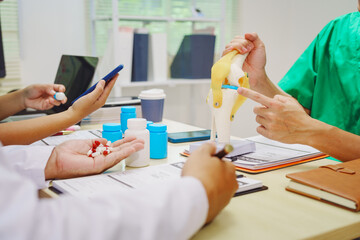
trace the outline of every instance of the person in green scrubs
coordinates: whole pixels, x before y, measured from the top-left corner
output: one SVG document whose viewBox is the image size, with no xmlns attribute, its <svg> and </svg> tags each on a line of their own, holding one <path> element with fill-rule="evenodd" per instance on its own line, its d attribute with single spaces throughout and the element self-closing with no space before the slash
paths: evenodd
<svg viewBox="0 0 360 240">
<path fill-rule="evenodd" d="M 237 92 L 263 105 L 254 109 L 256 120 L 260 125 L 256 130 L 266 137 L 286 143 L 298 143 L 312 146 L 329 155 L 343 161 L 353 160 L 360 157 L 360 44 L 360 0 L 358 0 L 358 11 L 341 16 L 327 24 L 279 83 L 280 89 L 271 82 L 265 71 L 266 57 L 264 44 L 256 33 L 249 33 L 242 37 L 235 37 L 226 47 L 223 55 L 235 49 L 242 54 L 249 53 L 243 68 L 249 75 L 250 89 L 239 88 Z"/>
</svg>

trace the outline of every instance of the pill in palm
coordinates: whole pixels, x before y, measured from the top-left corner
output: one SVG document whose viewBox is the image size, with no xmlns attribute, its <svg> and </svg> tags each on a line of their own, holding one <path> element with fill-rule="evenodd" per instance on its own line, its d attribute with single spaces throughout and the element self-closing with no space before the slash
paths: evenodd
<svg viewBox="0 0 360 240">
<path fill-rule="evenodd" d="M 107 142 L 105 146 L 98 141 L 96 139 L 93 144 L 91 149 L 87 152 L 87 156 L 90 157 L 94 157 L 102 155 L 106 156 L 112 152 L 114 150 L 112 149 L 114 148 L 110 147 L 111 143 L 110 141 Z"/>
</svg>

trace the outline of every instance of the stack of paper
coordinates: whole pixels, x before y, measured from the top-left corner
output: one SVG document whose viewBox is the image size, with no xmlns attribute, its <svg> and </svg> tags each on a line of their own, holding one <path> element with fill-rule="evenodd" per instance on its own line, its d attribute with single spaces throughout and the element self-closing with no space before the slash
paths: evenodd
<svg viewBox="0 0 360 240">
<path fill-rule="evenodd" d="M 236 166 L 240 170 L 253 173 L 271 170 L 282 167 L 316 159 L 325 157 L 327 156 L 316 149 L 309 146 L 297 144 L 286 144 L 271 140 L 259 135 L 254 137 L 247 138 L 247 140 L 255 143 L 256 147 L 256 151 L 251 153 L 241 155 L 232 157 L 230 159 Z"/>
</svg>

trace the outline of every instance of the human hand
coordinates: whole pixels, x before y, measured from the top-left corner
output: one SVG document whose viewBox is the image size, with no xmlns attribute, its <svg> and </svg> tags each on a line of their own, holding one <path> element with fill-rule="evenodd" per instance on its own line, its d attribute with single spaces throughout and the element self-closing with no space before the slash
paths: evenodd
<svg viewBox="0 0 360 240">
<path fill-rule="evenodd" d="M 115 142 L 111 144 L 112 152 L 105 156 L 101 155 L 94 157 L 88 157 L 87 154 L 92 147 L 95 140 L 100 141 L 104 146 L 107 142 L 107 140 L 103 138 L 99 139 L 77 140 L 73 140 L 67 141 L 55 147 L 47 163 L 45 170 L 45 179 L 52 179 L 57 178 L 59 179 L 76 177 L 100 173 L 115 165 L 133 153 L 144 148 L 144 141 L 140 139 L 136 139 L 135 137 L 126 137 L 123 139 Z"/>
<path fill-rule="evenodd" d="M 256 122 L 261 125 L 256 129 L 258 133 L 268 138 L 282 142 L 291 144 L 294 143 L 306 144 L 307 140 L 314 131 L 311 126 L 315 120 L 308 115 L 296 99 L 287 96 L 279 95 L 275 95 L 274 98 L 270 98 L 252 90 L 240 87 L 238 89 L 238 93 L 263 105 L 264 106 L 258 106 L 254 108 L 254 112 L 256 115 Z"/>
<path fill-rule="evenodd" d="M 105 82 L 104 80 L 100 80 L 96 86 L 96 88 L 90 93 L 82 97 L 75 101 L 75 102 L 68 110 L 72 112 L 79 117 L 77 119 L 81 119 L 103 106 L 105 104 L 106 100 L 110 93 L 119 75 L 120 74 L 116 74 L 111 80 L 107 82 L 106 86 L 105 87 Z"/>
<path fill-rule="evenodd" d="M 240 36 L 236 36 L 230 43 L 226 45 L 226 49 L 223 51 L 223 55 L 225 55 L 233 50 L 237 50 L 241 54 L 249 53 L 243 65 L 243 71 L 247 72 L 249 76 L 250 87 L 253 88 L 265 81 L 267 78 L 265 70 L 266 61 L 266 57 L 265 46 L 256 33 L 247 33 L 244 37 Z"/>
<path fill-rule="evenodd" d="M 214 156 L 216 149 L 215 145 L 212 143 L 207 143 L 192 153 L 184 165 L 182 172 L 182 176 L 191 176 L 200 180 L 206 191 L 209 204 L 209 208 L 206 223 L 212 221 L 219 212 L 228 204 L 238 187 L 238 184 L 236 180 L 235 168 L 233 164 L 229 162 L 221 160 Z"/>
<path fill-rule="evenodd" d="M 57 92 L 65 92 L 65 88 L 63 85 L 57 84 L 35 84 L 27 87 L 22 90 L 22 100 L 24 107 L 24 109 L 30 107 L 28 108 L 33 108 L 39 110 L 45 110 L 50 109 L 55 106 L 66 103 L 67 99 L 66 97 L 61 101 L 55 100 L 53 96 Z"/>
</svg>

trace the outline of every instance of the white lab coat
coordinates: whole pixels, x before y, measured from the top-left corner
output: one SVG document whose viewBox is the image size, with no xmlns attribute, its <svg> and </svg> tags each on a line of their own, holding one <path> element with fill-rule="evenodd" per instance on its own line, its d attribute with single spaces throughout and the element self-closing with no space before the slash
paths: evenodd
<svg viewBox="0 0 360 240">
<path fill-rule="evenodd" d="M 45 186 L 44 169 L 48 158 L 52 151 L 52 147 L 9 146 L 5 147 L 0 147 L 0 239 L 4 240 L 31 239 L 39 240 L 44 239 L 84 239 L 88 240 L 95 239 L 179 239 L 188 239 L 201 228 L 207 218 L 208 202 L 205 190 L 199 180 L 191 177 L 184 177 L 159 186 L 143 189 L 110 192 L 106 194 L 100 194 L 89 199 L 66 196 L 55 199 L 38 199 L 38 189 Z"/>
</svg>

